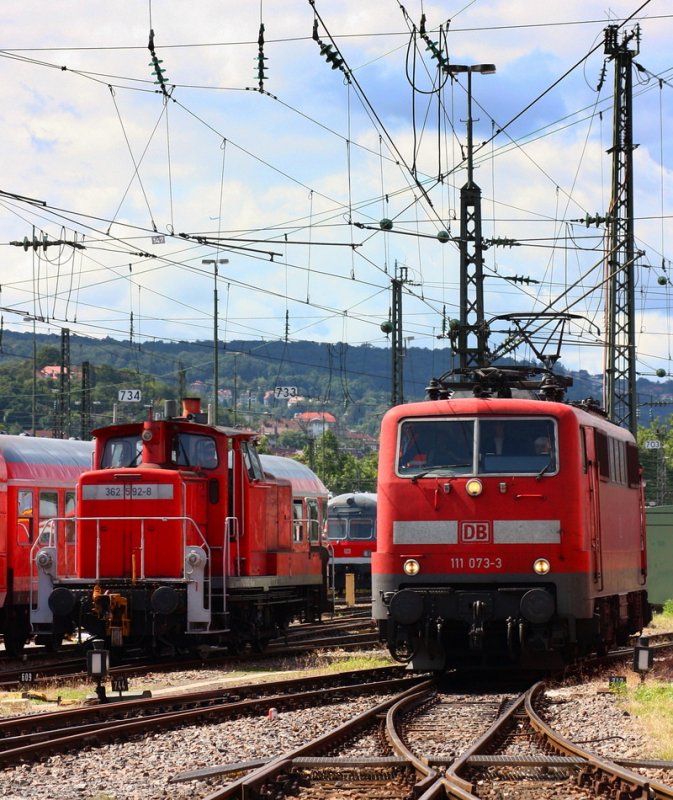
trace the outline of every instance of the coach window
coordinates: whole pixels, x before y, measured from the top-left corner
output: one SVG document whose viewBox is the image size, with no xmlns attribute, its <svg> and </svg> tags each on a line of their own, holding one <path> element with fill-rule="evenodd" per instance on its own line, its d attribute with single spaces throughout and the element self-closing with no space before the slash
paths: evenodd
<svg viewBox="0 0 673 800">
<path fill-rule="evenodd" d="M 39 541 L 47 545 L 52 537 L 56 535 L 55 524 L 51 520 L 58 516 L 58 494 L 54 491 L 41 491 L 39 497 L 39 528 L 40 532 Z"/>
<path fill-rule="evenodd" d="M 33 537 L 33 511 L 34 503 L 32 490 L 19 490 L 18 495 L 18 513 L 17 536 L 17 543 L 24 546 L 31 544 Z"/>
</svg>

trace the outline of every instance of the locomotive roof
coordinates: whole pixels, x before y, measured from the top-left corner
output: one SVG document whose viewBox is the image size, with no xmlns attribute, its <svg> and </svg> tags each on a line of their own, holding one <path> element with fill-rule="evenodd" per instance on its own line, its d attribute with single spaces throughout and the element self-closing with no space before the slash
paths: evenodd
<svg viewBox="0 0 673 800">
<path fill-rule="evenodd" d="M 183 417 L 173 417 L 168 419 L 155 420 L 155 423 L 163 423 L 177 425 L 191 431 L 205 435 L 217 432 L 230 438 L 251 439 L 261 436 L 258 432 L 223 426 L 213 426 Z M 118 423 L 100 427 L 91 432 L 93 436 L 108 438 L 114 435 L 119 436 L 130 435 L 143 430 L 144 421 L 127 423 Z"/>
<path fill-rule="evenodd" d="M 376 506 L 377 500 L 377 494 L 369 492 L 351 492 L 341 494 L 333 497 L 329 500 L 328 507 L 343 505 L 349 505 L 365 507 Z"/>
<path fill-rule="evenodd" d="M 519 416 L 552 416 L 558 418 L 573 416 L 583 423 L 609 432 L 619 438 L 632 439 L 630 432 L 607 419 L 603 413 L 589 402 L 580 404 L 534 399 L 485 397 L 462 397 L 437 400 L 427 400 L 395 406 L 387 411 L 383 418 L 395 420 L 411 417 L 456 416 Z"/>
</svg>

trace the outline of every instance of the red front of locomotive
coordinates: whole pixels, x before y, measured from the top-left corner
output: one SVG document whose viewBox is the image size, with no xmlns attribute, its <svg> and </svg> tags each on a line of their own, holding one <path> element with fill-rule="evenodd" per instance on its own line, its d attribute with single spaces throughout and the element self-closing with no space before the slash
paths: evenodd
<svg viewBox="0 0 673 800">
<path fill-rule="evenodd" d="M 205 531 L 205 519 L 194 519 L 185 509 L 186 498 L 192 498 L 193 512 L 206 508 L 204 481 L 186 481 L 181 473 L 149 468 L 100 470 L 84 473 L 78 485 L 78 515 L 79 519 L 76 573 L 78 578 L 102 580 L 113 578 L 135 581 L 139 579 L 162 577 L 175 580 L 183 575 L 184 549 L 188 543 L 197 543 L 200 529 Z M 199 494 L 201 502 L 193 502 Z"/>
<path fill-rule="evenodd" d="M 463 398 L 404 405 L 390 410 L 382 423 L 378 494 L 378 547 L 372 558 L 373 614 L 393 655 L 417 669 L 442 669 L 451 665 L 515 663 L 530 666 L 558 666 L 576 654 L 622 638 L 640 628 L 647 614 L 644 592 L 644 547 L 641 496 L 635 446 L 628 433 L 597 416 L 564 404 L 520 399 Z"/>
</svg>

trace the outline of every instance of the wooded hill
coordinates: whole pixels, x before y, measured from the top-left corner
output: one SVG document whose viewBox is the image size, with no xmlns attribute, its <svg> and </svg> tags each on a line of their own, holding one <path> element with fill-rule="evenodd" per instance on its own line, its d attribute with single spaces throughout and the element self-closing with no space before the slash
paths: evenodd
<svg viewBox="0 0 673 800">
<path fill-rule="evenodd" d="M 343 426 L 376 435 L 381 415 L 391 403 L 391 350 L 367 345 L 353 346 L 342 343 L 233 341 L 221 344 L 218 352 L 220 401 L 222 406 L 231 406 L 235 396 L 241 415 L 264 413 L 283 418 L 297 411 L 314 409 L 332 412 Z M 213 371 L 213 347 L 210 341 L 182 342 L 153 341 L 140 344 L 110 338 L 98 339 L 69 335 L 69 355 L 71 374 L 69 392 L 71 413 L 76 415 L 81 399 L 81 364 L 90 364 L 90 394 L 96 425 L 110 423 L 120 388 L 141 390 L 143 407 L 153 403 L 159 409 L 165 399 L 200 393 L 205 404 L 212 399 Z M 0 351 L 0 392 L 2 414 L 0 425 L 7 433 L 30 429 L 34 394 L 39 427 L 50 428 L 60 384 L 58 378 L 42 378 L 40 371 L 46 366 L 62 364 L 61 335 L 3 332 Z M 443 345 L 433 349 L 409 347 L 404 356 L 404 401 L 423 400 L 428 381 L 450 368 L 450 347 Z M 673 381 L 659 383 L 640 378 L 638 390 L 645 409 L 642 425 L 671 414 L 668 401 L 673 395 Z M 573 380 L 568 399 L 601 398 L 601 377 L 582 372 L 571 373 Z M 264 403 L 264 396 L 278 387 L 292 387 L 304 401 L 289 410 L 285 399 Z M 122 412 L 134 419 L 145 413 L 143 408 L 125 405 Z M 39 376 L 34 383 L 33 366 Z"/>
</svg>

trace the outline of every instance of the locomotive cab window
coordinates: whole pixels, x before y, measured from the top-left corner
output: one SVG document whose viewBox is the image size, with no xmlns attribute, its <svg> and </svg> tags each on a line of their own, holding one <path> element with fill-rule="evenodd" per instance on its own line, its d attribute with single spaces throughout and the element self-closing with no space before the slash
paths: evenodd
<svg viewBox="0 0 673 800">
<path fill-rule="evenodd" d="M 101 461 L 101 468 L 128 468 L 137 466 L 141 463 L 142 446 L 142 442 L 139 436 L 135 435 L 119 437 L 110 438 L 106 441 Z"/>
<path fill-rule="evenodd" d="M 558 463 L 556 426 L 551 418 L 438 419 L 406 420 L 401 423 L 399 438 L 398 475 L 414 478 L 436 475 L 493 474 L 528 474 L 543 475 L 556 472 Z"/>
<path fill-rule="evenodd" d="M 557 455 L 555 423 L 551 419 L 527 418 L 504 418 L 489 420 L 480 420 L 478 428 L 479 438 L 479 474 L 525 474 L 529 473 L 546 474 L 556 471 Z"/>
<path fill-rule="evenodd" d="M 174 435 L 171 447 L 171 459 L 177 466 L 204 469 L 215 469 L 219 464 L 216 443 L 212 437 L 199 434 L 181 433 Z"/>
<path fill-rule="evenodd" d="M 301 499 L 295 499 L 293 502 L 293 518 L 294 522 L 293 529 L 293 540 L 296 544 L 302 542 L 304 538 L 304 532 L 303 503 Z"/>
<path fill-rule="evenodd" d="M 445 474 L 449 473 L 458 474 L 470 473 L 473 468 L 473 449 L 475 424 L 473 420 L 450 420 L 438 418 L 431 420 L 413 420 L 405 421 L 401 424 L 398 470 L 401 475 L 417 476 L 422 473 Z"/>
<path fill-rule="evenodd" d="M 258 453 L 253 443 L 249 441 L 241 442 L 241 450 L 246 470 L 251 480 L 262 480 L 264 477 L 264 473 Z"/>
<path fill-rule="evenodd" d="M 314 543 L 320 541 L 320 518 L 318 501 L 310 497 L 307 501 L 307 505 L 309 541 Z"/>
<path fill-rule="evenodd" d="M 335 541 L 347 539 L 347 522 L 345 519 L 335 518 L 330 518 L 327 522 L 327 536 L 329 540 Z"/>
<path fill-rule="evenodd" d="M 374 538 L 374 524 L 372 520 L 368 519 L 350 519 L 349 539 L 354 541 L 361 540 L 370 540 Z"/>
</svg>

